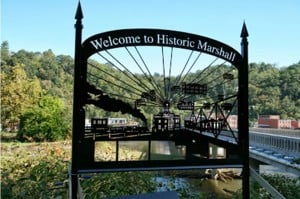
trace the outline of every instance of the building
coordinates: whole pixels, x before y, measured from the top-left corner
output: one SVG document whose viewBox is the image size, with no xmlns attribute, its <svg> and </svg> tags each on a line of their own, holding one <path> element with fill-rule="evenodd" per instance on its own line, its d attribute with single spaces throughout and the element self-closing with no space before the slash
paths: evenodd
<svg viewBox="0 0 300 199">
<path fill-rule="evenodd" d="M 292 120 L 291 122 L 292 128 L 296 129 L 300 129 L 300 120 L 296 121 L 298 120 Z"/>
<path fill-rule="evenodd" d="M 263 128 L 268 128 L 285 129 L 293 129 L 300 128 L 300 121 L 293 120 L 289 119 L 280 119 L 280 116 L 278 115 L 260 115 L 258 119 L 258 127 Z"/>
<path fill-rule="evenodd" d="M 228 125 L 229 123 L 230 128 L 235 129 L 239 128 L 238 127 L 238 116 L 236 115 L 229 115 L 229 117 L 227 119 Z"/>
</svg>

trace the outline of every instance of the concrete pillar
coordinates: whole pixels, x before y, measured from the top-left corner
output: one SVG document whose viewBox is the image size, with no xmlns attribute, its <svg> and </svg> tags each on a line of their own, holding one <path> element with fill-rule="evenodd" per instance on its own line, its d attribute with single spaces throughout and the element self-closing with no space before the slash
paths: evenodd
<svg viewBox="0 0 300 199">
<path fill-rule="evenodd" d="M 260 173 L 260 165 L 266 165 L 266 163 L 260 161 L 252 158 L 249 158 L 249 166 L 259 173 Z"/>
</svg>

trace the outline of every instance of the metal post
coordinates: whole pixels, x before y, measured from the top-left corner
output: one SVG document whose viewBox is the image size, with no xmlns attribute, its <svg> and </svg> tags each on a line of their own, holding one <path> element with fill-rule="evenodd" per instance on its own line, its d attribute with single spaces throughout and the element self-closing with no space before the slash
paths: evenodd
<svg viewBox="0 0 300 199">
<path fill-rule="evenodd" d="M 242 150 L 241 156 L 243 159 L 243 180 L 242 184 L 243 192 L 243 198 L 246 199 L 250 198 L 250 188 L 249 177 L 250 173 L 249 168 L 249 121 L 248 98 L 248 43 L 247 36 L 248 38 L 248 33 L 245 22 L 244 22 L 241 33 L 241 37 L 242 39 L 241 44 L 241 48 L 242 62 L 239 67 L 239 76 L 238 80 L 239 84 L 238 99 L 238 122 L 239 140 L 239 144 Z"/>
<path fill-rule="evenodd" d="M 82 25 L 82 21 L 83 16 L 81 6 L 79 1 L 75 17 L 76 21 L 75 28 L 75 51 L 74 82 L 74 86 L 73 109 L 73 114 L 72 147 L 72 159 L 70 177 L 71 182 L 70 182 L 69 198 L 77 199 L 78 189 L 78 174 L 77 176 L 78 168 L 78 151 L 79 137 L 81 129 L 81 122 L 83 114 L 83 122 L 84 120 L 84 113 L 82 110 L 83 101 L 82 103 L 81 92 L 83 91 L 80 89 L 82 86 L 81 64 L 80 65 L 81 60 L 80 55 L 81 57 L 81 49 Z"/>
</svg>

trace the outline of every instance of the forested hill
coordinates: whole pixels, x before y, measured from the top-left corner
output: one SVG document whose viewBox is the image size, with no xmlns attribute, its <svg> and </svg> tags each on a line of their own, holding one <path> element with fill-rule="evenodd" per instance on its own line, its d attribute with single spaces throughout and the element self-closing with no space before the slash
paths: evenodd
<svg viewBox="0 0 300 199">
<path fill-rule="evenodd" d="M 66 108 L 66 112 L 67 120 L 71 120 L 73 84 L 74 59 L 70 56 L 62 55 L 56 55 L 50 50 L 43 52 L 29 52 L 25 50 L 21 50 L 17 52 L 10 52 L 8 42 L 3 42 L 1 46 L 1 101 L 2 121 L 10 119 L 18 119 L 25 109 L 32 106 L 43 95 L 49 95 L 60 99 Z M 264 63 L 250 63 L 249 68 L 249 88 L 250 120 L 258 116 L 256 115 L 269 114 L 279 114 L 281 118 L 300 119 L 300 62 L 289 66 L 279 67 Z M 113 74 L 121 80 L 124 79 L 124 74 L 117 71 L 113 68 L 106 64 L 96 63 L 103 70 L 109 74 Z M 127 96 L 122 90 L 116 89 L 112 92 L 121 96 Z M 100 85 L 104 87 L 109 87 L 103 80 Z M 160 74 L 155 74 L 154 78 L 161 78 Z"/>
</svg>

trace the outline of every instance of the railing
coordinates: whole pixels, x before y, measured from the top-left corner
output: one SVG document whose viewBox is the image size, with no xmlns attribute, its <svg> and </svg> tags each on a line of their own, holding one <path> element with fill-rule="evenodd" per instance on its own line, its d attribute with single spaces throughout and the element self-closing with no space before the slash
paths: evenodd
<svg viewBox="0 0 300 199">
<path fill-rule="evenodd" d="M 300 135 L 300 129 L 295 130 L 291 129 L 282 129 L 266 128 L 250 128 L 251 133 L 252 132 L 256 132 L 265 133 L 276 135 L 292 137 L 298 137 L 299 139 Z"/>
<path fill-rule="evenodd" d="M 277 152 L 284 155 L 291 155 L 291 154 L 297 157 L 300 157 L 300 137 L 291 137 L 280 135 L 276 135 L 267 133 L 251 132 L 249 133 L 250 145 L 252 146 L 259 147 Z"/>
</svg>

